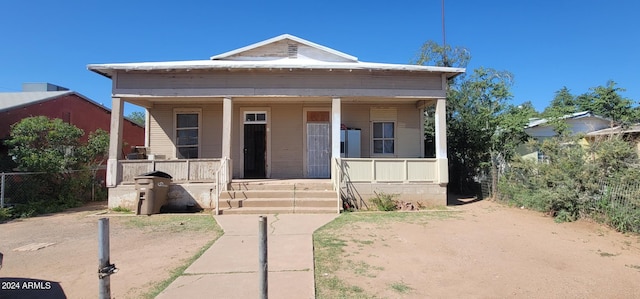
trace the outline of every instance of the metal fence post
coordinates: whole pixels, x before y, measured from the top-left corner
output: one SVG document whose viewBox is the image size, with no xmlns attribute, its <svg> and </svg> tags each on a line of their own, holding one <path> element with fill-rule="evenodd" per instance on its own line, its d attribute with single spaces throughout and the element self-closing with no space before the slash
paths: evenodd
<svg viewBox="0 0 640 299">
<path fill-rule="evenodd" d="M 99 260 L 99 266 L 98 270 L 99 276 L 99 299 L 111 299 L 110 290 L 110 275 L 111 275 L 117 272 L 115 265 L 110 263 L 110 253 L 109 230 L 109 218 L 99 218 L 98 237 L 99 246 L 98 250 Z"/>
<path fill-rule="evenodd" d="M 2 172 L 0 177 L 0 208 L 4 208 L 4 204 L 5 186 L 5 174 L 6 173 Z"/>
<path fill-rule="evenodd" d="M 259 219 L 258 242 L 259 258 L 259 282 L 260 298 L 264 299 L 268 299 L 268 264 L 267 233 L 267 216 L 260 216 Z"/>
</svg>

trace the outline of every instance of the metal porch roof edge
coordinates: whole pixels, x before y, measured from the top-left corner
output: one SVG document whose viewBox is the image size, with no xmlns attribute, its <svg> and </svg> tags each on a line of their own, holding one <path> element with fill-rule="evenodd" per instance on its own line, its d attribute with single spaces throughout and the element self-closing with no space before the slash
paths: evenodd
<svg viewBox="0 0 640 299">
<path fill-rule="evenodd" d="M 156 62 L 126 63 L 98 64 L 90 64 L 86 67 L 90 70 L 106 77 L 111 78 L 116 71 L 164 71 L 181 70 L 185 71 L 198 70 L 202 70 L 263 69 L 285 69 L 308 70 L 322 69 L 327 70 L 365 70 L 421 72 L 441 72 L 447 74 L 448 77 L 454 77 L 466 71 L 464 68 L 458 68 L 416 65 L 363 62 L 328 62 L 306 59 L 293 59 L 285 58 L 280 60 L 258 61 L 232 61 L 210 60 L 178 61 Z"/>
</svg>

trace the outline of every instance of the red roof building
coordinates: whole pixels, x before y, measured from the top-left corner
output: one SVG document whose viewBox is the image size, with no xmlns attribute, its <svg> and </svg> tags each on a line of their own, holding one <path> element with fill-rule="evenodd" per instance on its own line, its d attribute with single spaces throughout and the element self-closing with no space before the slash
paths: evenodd
<svg viewBox="0 0 640 299">
<path fill-rule="evenodd" d="M 50 118 L 58 118 L 83 130 L 85 134 L 81 140 L 83 143 L 87 140 L 89 133 L 101 128 L 109 133 L 111 121 L 111 110 L 77 92 L 62 87 L 47 83 L 24 83 L 22 92 L 16 92 L 0 93 L 0 155 L 5 154 L 7 150 L 2 141 L 9 137 L 12 124 L 16 123 L 25 118 L 35 116 L 46 116 Z M 145 128 L 125 118 L 123 129 L 123 137 L 126 150 L 132 146 L 144 146 Z"/>
</svg>

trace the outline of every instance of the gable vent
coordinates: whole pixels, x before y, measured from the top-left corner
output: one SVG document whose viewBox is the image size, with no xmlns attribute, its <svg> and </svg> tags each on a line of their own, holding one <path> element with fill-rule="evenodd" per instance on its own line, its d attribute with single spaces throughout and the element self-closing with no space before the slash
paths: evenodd
<svg viewBox="0 0 640 299">
<path fill-rule="evenodd" d="M 297 57 L 298 51 L 298 45 L 296 44 L 288 44 L 288 57 L 292 59 L 298 58 Z"/>
</svg>

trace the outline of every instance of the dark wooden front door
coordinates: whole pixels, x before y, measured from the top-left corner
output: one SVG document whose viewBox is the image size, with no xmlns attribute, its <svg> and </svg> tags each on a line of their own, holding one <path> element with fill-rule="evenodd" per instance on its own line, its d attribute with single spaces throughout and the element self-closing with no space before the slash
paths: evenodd
<svg viewBox="0 0 640 299">
<path fill-rule="evenodd" d="M 266 150 L 266 124 L 244 124 L 244 178 L 266 178 L 266 162 L 265 158 Z"/>
</svg>

